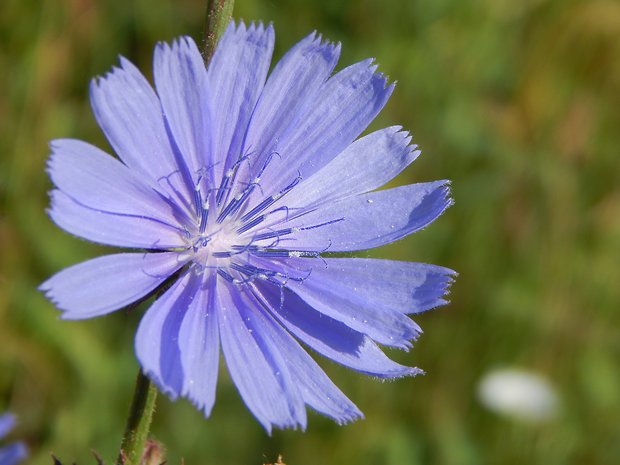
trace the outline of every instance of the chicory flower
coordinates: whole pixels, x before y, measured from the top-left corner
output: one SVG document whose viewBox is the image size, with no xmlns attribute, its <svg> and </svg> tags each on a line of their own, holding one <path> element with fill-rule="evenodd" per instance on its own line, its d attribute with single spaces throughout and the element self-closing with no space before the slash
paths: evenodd
<svg viewBox="0 0 620 465">
<path fill-rule="evenodd" d="M 143 370 L 169 397 L 187 397 L 208 416 L 214 404 L 220 348 L 231 377 L 248 407 L 265 428 L 306 426 L 306 405 L 343 423 L 362 416 L 361 412 L 329 379 L 300 343 L 345 366 L 384 379 L 418 374 L 420 370 L 391 362 L 378 345 L 408 349 L 421 330 L 408 316 L 446 303 L 444 295 L 454 272 L 439 266 L 399 261 L 335 257 L 333 253 L 368 249 L 387 244 L 427 226 L 451 204 L 447 180 L 377 190 L 407 167 L 420 153 L 401 127 L 390 127 L 359 137 L 385 104 L 394 89 L 369 59 L 334 72 L 341 48 L 312 33 L 298 43 L 269 72 L 274 40 L 273 26 L 230 24 L 207 69 L 195 42 L 186 37 L 156 46 L 153 64 L 155 91 L 134 65 L 124 58 L 109 74 L 93 81 L 90 94 L 94 114 L 119 160 L 82 141 L 66 139 L 52 141 L 49 173 L 56 188 L 51 192 L 50 216 L 61 228 L 84 239 L 132 250 L 101 257 L 65 269 L 40 286 L 68 319 L 83 319 L 110 313 L 159 290 L 137 331 L 135 349 Z"/>
</svg>

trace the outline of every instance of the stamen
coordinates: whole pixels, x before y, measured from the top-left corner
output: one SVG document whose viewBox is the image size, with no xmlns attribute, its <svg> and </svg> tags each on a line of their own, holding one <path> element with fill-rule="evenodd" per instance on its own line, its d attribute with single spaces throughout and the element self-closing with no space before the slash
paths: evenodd
<svg viewBox="0 0 620 465">
<path fill-rule="evenodd" d="M 307 257 L 316 258 L 320 257 L 321 252 L 315 251 L 284 250 L 277 249 L 275 250 L 260 250 L 252 251 L 252 254 L 258 257 L 275 258 L 283 257 L 284 258 L 297 257 L 295 258 L 303 257 Z"/>
<path fill-rule="evenodd" d="M 201 193 L 200 182 L 202 178 L 200 175 L 194 186 L 194 203 L 197 215 L 201 215 L 202 205 L 202 198 Z"/>
<path fill-rule="evenodd" d="M 220 268 L 218 268 L 217 273 L 221 276 L 227 281 L 231 283 L 234 283 L 235 279 L 228 273 L 222 269 Z"/>
<path fill-rule="evenodd" d="M 344 220 L 346 218 L 342 217 L 337 219 L 328 221 L 317 225 L 310 226 L 304 227 L 300 227 L 299 230 L 309 230 L 332 224 L 337 223 Z"/>
<path fill-rule="evenodd" d="M 184 210 L 184 214 L 188 215 L 188 218 L 192 216 L 193 212 L 190 204 L 191 200 L 187 199 L 185 195 L 179 191 L 178 187 L 173 184 L 170 178 L 174 175 L 178 175 L 182 176 L 180 170 L 176 170 L 169 174 L 159 177 L 156 181 L 163 189 L 158 191 L 158 192 L 166 202 L 174 208 Z M 161 185 L 163 180 L 168 185 L 168 189 Z"/>
<path fill-rule="evenodd" d="M 237 212 L 255 188 L 256 184 L 251 183 L 239 194 L 235 196 L 221 212 L 217 219 L 217 223 L 221 223 L 226 217 L 231 215 Z"/>
<path fill-rule="evenodd" d="M 249 222 L 245 224 L 235 231 L 239 234 L 241 234 L 256 226 L 262 222 L 265 219 L 266 215 L 260 215 L 255 218 Z"/>
<path fill-rule="evenodd" d="M 252 280 L 257 279 L 263 279 L 279 286 L 285 286 L 288 281 L 292 281 L 301 282 L 306 279 L 311 274 L 309 273 L 303 277 L 290 276 L 287 274 L 263 268 L 256 267 L 251 265 L 243 265 L 236 263 L 231 263 L 231 268 L 247 276 Z M 274 278 L 279 278 L 283 280 L 282 282 Z"/>
<path fill-rule="evenodd" d="M 216 204 L 219 208 L 224 198 L 224 195 L 230 190 L 229 185 L 231 182 L 234 183 L 238 169 L 242 162 L 248 160 L 250 153 L 247 153 L 239 158 L 233 165 L 232 167 L 228 169 L 222 178 L 222 181 L 218 189 L 218 193 L 216 197 Z"/>
<path fill-rule="evenodd" d="M 263 211 L 275 202 L 274 196 L 270 196 L 265 199 L 261 202 L 255 207 L 247 213 L 241 217 L 241 221 L 246 221 L 251 218 L 255 215 Z"/>
<path fill-rule="evenodd" d="M 280 154 L 276 151 L 272 151 L 274 152 L 269 153 L 264 162 L 263 165 L 256 176 L 256 178 L 260 178 L 269 164 L 273 158 L 274 155 L 277 155 L 281 160 L 281 158 Z"/>
<path fill-rule="evenodd" d="M 260 234 L 257 234 L 254 238 L 255 241 L 259 241 L 276 237 L 279 238 L 295 232 L 299 232 L 300 228 L 287 228 L 279 230 L 264 233 Z"/>
<path fill-rule="evenodd" d="M 275 237 L 279 237 L 288 235 L 295 232 L 309 230 L 314 229 L 336 223 L 344 220 L 344 218 L 340 218 L 338 219 L 332 220 L 319 224 L 310 226 L 302 227 L 298 227 L 286 228 L 274 231 L 264 233 L 254 236 L 254 241 L 259 241 Z"/>
<path fill-rule="evenodd" d="M 219 251 L 217 252 L 213 252 L 212 255 L 213 257 L 218 258 L 227 258 L 232 256 L 233 254 L 233 252 L 227 251 L 223 252 Z"/>
<path fill-rule="evenodd" d="M 201 235 L 205 232 L 207 224 L 209 213 L 209 207 L 208 202 L 204 202 L 201 207 L 200 220 L 200 225 L 199 230 Z"/>
<path fill-rule="evenodd" d="M 298 176 L 287 186 L 281 190 L 276 194 L 268 197 L 247 213 L 240 218 L 243 223 L 266 209 L 289 192 L 302 180 L 301 173 L 298 172 Z"/>
</svg>

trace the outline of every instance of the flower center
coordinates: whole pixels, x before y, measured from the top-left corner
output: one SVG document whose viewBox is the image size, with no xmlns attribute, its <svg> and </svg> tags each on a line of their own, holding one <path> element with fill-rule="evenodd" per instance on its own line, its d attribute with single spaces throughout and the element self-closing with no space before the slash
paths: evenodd
<svg viewBox="0 0 620 465">
<path fill-rule="evenodd" d="M 199 233 L 188 240 L 188 249 L 193 255 L 192 260 L 196 263 L 203 266 L 221 266 L 227 264 L 231 255 L 241 239 L 229 223 L 222 225 L 214 225 L 203 233 Z"/>
<path fill-rule="evenodd" d="M 238 160 L 231 168 L 224 172 L 217 188 L 213 188 L 206 176 L 208 169 L 204 169 L 197 175 L 193 195 L 193 222 L 186 229 L 186 248 L 184 254 L 190 260 L 193 271 L 197 273 L 214 272 L 230 283 L 240 285 L 259 279 L 268 281 L 281 287 L 289 280 L 303 281 L 308 273 L 296 272 L 294 276 L 272 270 L 271 261 L 291 257 L 308 257 L 319 258 L 327 249 L 314 251 L 289 249 L 286 245 L 292 245 L 291 238 L 296 232 L 323 227 L 345 219 L 340 218 L 314 225 L 294 227 L 283 227 L 285 222 L 303 216 L 303 212 L 284 206 L 274 206 L 278 201 L 296 187 L 301 180 L 301 173 L 280 190 L 270 195 L 265 195 L 259 183 L 263 173 L 273 159 L 273 154 L 265 158 L 257 172 L 253 171 L 247 155 Z"/>
</svg>

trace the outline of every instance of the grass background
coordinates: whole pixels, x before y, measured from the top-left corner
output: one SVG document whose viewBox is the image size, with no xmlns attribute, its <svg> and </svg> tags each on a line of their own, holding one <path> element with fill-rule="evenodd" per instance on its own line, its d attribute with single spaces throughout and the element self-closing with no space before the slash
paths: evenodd
<svg viewBox="0 0 620 465">
<path fill-rule="evenodd" d="M 425 368 L 428 376 L 385 384 L 322 361 L 327 371 L 366 414 L 367 419 L 342 428 L 317 415 L 311 415 L 308 432 L 283 431 L 268 437 L 246 410 L 225 372 L 218 385 L 218 400 L 212 417 L 206 420 L 186 402 L 160 398 L 153 434 L 168 446 L 169 463 L 238 465 L 271 462 L 280 451 L 289 465 L 494 464 L 620 464 L 620 200 L 620 3 L 612 0 L 364 0 L 360 1 L 236 0 L 235 17 L 275 23 L 277 56 L 314 28 L 343 45 L 341 66 L 374 55 L 383 71 L 399 83 L 393 97 L 371 129 L 399 123 L 412 131 L 424 154 L 398 181 L 402 183 L 451 178 L 456 205 L 427 230 L 371 254 L 379 256 L 437 263 L 460 271 L 448 306 L 415 318 L 426 332 L 411 353 L 390 353 L 401 362 Z M 50 183 L 44 171 L 50 138 L 75 137 L 109 148 L 92 117 L 87 98 L 89 78 L 107 71 L 122 53 L 149 75 L 153 44 L 185 33 L 200 38 L 205 4 L 197 0 L 3 0 L 0 8 L 0 409 L 16 411 L 21 422 L 14 436 L 25 438 L 31 450 L 30 464 L 49 464 L 49 452 L 81 465 L 94 462 L 89 450 L 94 447 L 112 464 L 123 428 L 137 367 L 132 339 L 141 311 L 78 322 L 65 322 L 36 289 L 40 282 L 63 267 L 107 251 L 77 239 L 56 228 L 44 214 Z M 522 424 L 485 410 L 476 399 L 476 385 L 488 369 L 517 366 L 545 375 L 556 387 L 562 406 L 556 419 L 543 424 Z"/>
</svg>

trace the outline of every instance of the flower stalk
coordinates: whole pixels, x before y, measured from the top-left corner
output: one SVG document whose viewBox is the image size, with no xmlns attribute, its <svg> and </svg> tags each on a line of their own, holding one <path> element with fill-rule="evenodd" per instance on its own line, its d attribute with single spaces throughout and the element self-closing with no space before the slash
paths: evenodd
<svg viewBox="0 0 620 465">
<path fill-rule="evenodd" d="M 145 449 L 156 402 L 157 392 L 157 388 L 140 369 L 138 374 L 133 398 L 121 446 L 119 457 L 117 462 L 124 465 L 139 465 L 144 454 Z"/>
<path fill-rule="evenodd" d="M 207 0 L 207 10 L 205 24 L 204 47 L 203 55 L 205 63 L 208 65 L 215 50 L 217 43 L 231 20 L 234 4 L 234 0 Z"/>
</svg>

